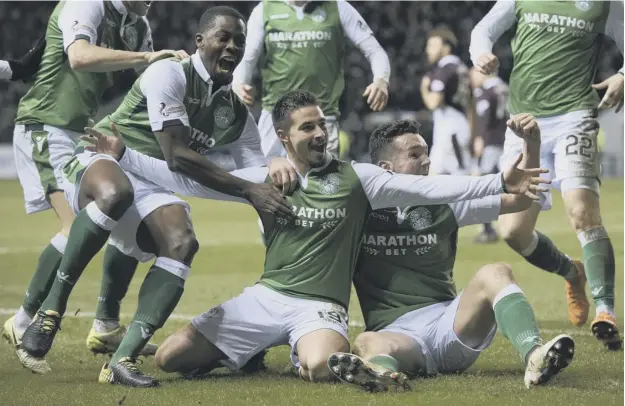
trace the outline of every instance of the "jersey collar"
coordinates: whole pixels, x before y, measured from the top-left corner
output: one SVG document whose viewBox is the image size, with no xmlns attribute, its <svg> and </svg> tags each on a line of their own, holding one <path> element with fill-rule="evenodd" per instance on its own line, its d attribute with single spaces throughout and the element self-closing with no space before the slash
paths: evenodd
<svg viewBox="0 0 625 406">
<path fill-rule="evenodd" d="M 327 152 L 326 152 L 323 165 L 319 166 L 320 167 L 311 168 L 307 173 L 303 174 L 299 173 L 296 168 L 296 172 L 300 181 L 302 182 L 302 186 L 307 187 L 308 181 L 308 175 L 312 173 L 321 171 L 325 169 L 332 161 L 332 156 Z M 286 158 L 290 164 L 295 168 L 297 167 L 295 165 L 287 154 Z"/>
<path fill-rule="evenodd" d="M 208 72 L 203 64 L 199 54 L 199 51 L 195 50 L 197 51 L 191 56 L 192 63 L 195 70 L 199 75 L 206 83 L 211 84 L 213 83 Z"/>
<path fill-rule="evenodd" d="M 439 67 L 443 67 L 448 64 L 453 63 L 457 63 L 461 62 L 460 58 L 458 56 L 454 55 L 446 55 L 439 60 L 437 64 Z"/>
</svg>

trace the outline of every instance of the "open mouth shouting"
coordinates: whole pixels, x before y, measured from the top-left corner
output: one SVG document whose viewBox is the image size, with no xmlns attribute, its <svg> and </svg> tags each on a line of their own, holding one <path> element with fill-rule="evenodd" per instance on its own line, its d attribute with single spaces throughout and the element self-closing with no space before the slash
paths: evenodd
<svg viewBox="0 0 625 406">
<path fill-rule="evenodd" d="M 218 71 L 222 73 L 229 74 L 233 72 L 236 66 L 236 58 L 233 56 L 228 56 L 230 55 L 226 56 L 222 56 L 218 61 Z"/>
</svg>

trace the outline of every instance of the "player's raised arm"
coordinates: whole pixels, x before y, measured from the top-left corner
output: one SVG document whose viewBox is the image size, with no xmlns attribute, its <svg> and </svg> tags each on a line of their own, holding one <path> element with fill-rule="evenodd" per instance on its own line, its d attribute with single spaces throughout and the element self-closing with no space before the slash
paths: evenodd
<svg viewBox="0 0 625 406">
<path fill-rule="evenodd" d="M 135 52 L 110 49 L 96 45 L 98 41 L 98 29 L 105 15 L 104 5 L 103 1 L 67 1 L 59 16 L 59 26 L 62 32 L 64 49 L 67 54 L 71 68 L 75 70 L 94 72 L 103 72 L 116 71 L 131 68 L 141 68 L 161 59 L 173 56 L 184 57 L 188 56 L 185 51 L 164 50 L 157 52 Z M 128 7 L 133 6 L 129 11 L 141 16 L 147 14 L 147 7 L 144 2 L 129 2 Z M 146 37 L 142 40 L 151 47 L 151 37 L 149 26 L 145 27 Z M 136 24 L 147 24 L 147 20 L 141 19 Z"/>
<path fill-rule="evenodd" d="M 511 28 L 516 23 L 515 5 L 515 1 L 509 0 L 499 0 L 477 25 L 473 29 L 471 35 L 471 40 L 469 49 L 471 60 L 476 68 L 483 74 L 490 74 L 495 72 L 499 66 L 499 62 L 495 55 L 492 54 L 492 49 L 494 44 L 504 32 Z"/>
<path fill-rule="evenodd" d="M 247 37 L 244 55 L 240 63 L 235 69 L 233 76 L 233 89 L 237 94 L 246 104 L 251 105 L 254 103 L 254 90 L 251 85 L 253 72 L 262 54 L 264 45 L 263 42 L 264 37 L 263 16 L 263 5 L 261 1 L 253 10 L 247 23 Z"/>
<path fill-rule="evenodd" d="M 385 108 L 388 98 L 388 85 L 390 80 L 391 68 L 389 59 L 387 54 L 378 42 L 366 22 L 354 7 L 346 1 L 338 0 L 337 5 L 341 24 L 347 37 L 363 54 L 369 62 L 373 75 L 373 81 L 365 90 L 363 96 L 367 98 L 367 103 L 373 111 L 379 111 Z"/>
</svg>

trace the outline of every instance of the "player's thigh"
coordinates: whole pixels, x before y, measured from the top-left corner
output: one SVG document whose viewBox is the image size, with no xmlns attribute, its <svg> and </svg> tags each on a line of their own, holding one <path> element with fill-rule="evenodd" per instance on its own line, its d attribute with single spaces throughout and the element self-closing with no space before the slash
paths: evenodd
<svg viewBox="0 0 625 406">
<path fill-rule="evenodd" d="M 172 204 L 159 207 L 144 218 L 143 222 L 149 231 L 151 238 L 154 243 L 158 256 L 172 258 L 183 262 L 190 265 L 196 252 L 198 251 L 199 245 L 195 235 L 189 212 L 186 206 L 179 204 Z"/>
<path fill-rule="evenodd" d="M 479 269 L 463 291 L 459 298 L 459 302 L 453 324 L 453 330 L 460 341 L 471 348 L 478 348 L 490 335 L 496 322 L 492 304 L 497 294 L 510 284 L 515 283 L 510 266 L 503 263 L 496 263 L 486 265 Z"/>
<path fill-rule="evenodd" d="M 27 214 L 49 209 L 51 206 L 47 195 L 56 191 L 62 191 L 62 176 L 61 171 L 63 164 L 73 155 L 75 133 L 47 126 L 38 124 L 34 125 L 16 125 L 14 130 L 13 149 L 18 176 L 23 189 Z"/>
<path fill-rule="evenodd" d="M 578 111 L 550 118 L 546 126 L 551 131 L 559 135 L 554 149 L 555 159 L 555 183 L 559 184 L 566 179 L 573 178 L 598 178 L 600 174 L 600 161 L 597 145 L 599 126 L 595 113 L 590 111 Z"/>
<path fill-rule="evenodd" d="M 353 344 L 353 352 L 363 358 L 368 359 L 377 355 L 389 355 L 396 359 L 400 364 L 400 370 L 414 374 L 423 374 L 425 371 L 426 361 L 420 344 L 408 335 L 401 332 L 379 331 L 377 332 L 365 332 L 358 335 Z"/>
<path fill-rule="evenodd" d="M 195 369 L 205 367 L 225 357 L 222 351 L 204 337 L 192 324 L 188 324 L 171 335 L 160 345 L 155 357 L 156 364 L 161 369 L 167 372 L 189 372 Z"/>
<path fill-rule="evenodd" d="M 461 302 L 464 292 L 448 305 L 444 313 L 437 322 L 434 334 L 427 338 L 435 362 L 440 373 L 456 373 L 465 371 L 476 361 L 482 351 L 491 344 L 496 332 L 496 324 L 493 315 L 474 318 L 476 325 L 472 325 L 472 334 L 459 336 L 456 332 L 455 326 L 460 306 L 465 306 Z M 471 324 L 464 324 L 465 330 L 460 332 L 468 333 L 466 329 Z M 487 311 L 485 305 L 479 304 L 482 310 Z"/>
<path fill-rule="evenodd" d="M 261 351 L 272 346 L 285 344 L 289 341 L 283 329 L 283 320 L 286 309 L 283 303 L 277 302 L 274 298 L 280 294 L 261 285 L 257 285 L 245 289 L 240 295 L 210 309 L 192 320 L 192 324 L 197 331 L 224 354 L 225 363 L 232 369 L 237 369 L 243 366 L 255 355 Z"/>
</svg>

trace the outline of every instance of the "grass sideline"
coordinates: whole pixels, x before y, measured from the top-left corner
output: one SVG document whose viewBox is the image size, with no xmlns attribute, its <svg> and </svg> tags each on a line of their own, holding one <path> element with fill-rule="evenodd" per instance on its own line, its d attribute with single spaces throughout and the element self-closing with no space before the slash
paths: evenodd
<svg viewBox="0 0 625 406">
<path fill-rule="evenodd" d="M 465 375 L 415 380 L 412 393 L 372 395 L 347 386 L 332 384 L 308 384 L 289 374 L 288 347 L 271 350 L 267 358 L 268 371 L 254 376 L 235 376 L 219 371 L 206 381 L 187 382 L 157 371 L 151 358 L 144 361 L 142 370 L 156 375 L 162 382 L 162 388 L 143 390 L 97 384 L 97 375 L 106 358 L 93 356 L 84 348 L 99 290 L 101 253 L 92 263 L 74 289 L 63 326 L 48 357 L 53 372 L 43 376 L 34 375 L 22 368 L 8 345 L 0 343 L 0 405 L 138 405 L 153 404 L 176 405 L 238 405 L 252 403 L 258 405 L 335 405 L 387 405 L 404 404 L 453 405 L 486 404 L 507 405 L 530 404 L 621 405 L 623 401 L 623 353 L 606 353 L 590 334 L 588 324 L 582 329 L 575 328 L 567 320 L 563 281 L 558 277 L 532 268 L 502 243 L 488 246 L 473 245 L 471 240 L 480 227 L 470 227 L 461 231 L 457 264 L 455 275 L 458 288 L 462 288 L 481 265 L 501 261 L 511 263 L 518 281 L 534 308 L 545 338 L 549 339 L 561 330 L 571 334 L 576 341 L 575 362 L 548 386 L 529 390 L 523 387 L 523 365 L 508 342 L 499 333 L 493 344 Z M 254 283 L 262 270 L 263 250 L 257 230 L 254 211 L 242 205 L 202 201 L 190 199 L 196 232 L 202 246 L 197 256 L 182 299 L 175 311 L 176 315 L 154 336 L 154 342 L 161 343 L 168 334 L 185 324 L 185 317 L 197 314 L 241 292 L 244 287 Z M 3 191 L 0 200 L 3 210 L 0 232 L 0 310 L 2 323 L 10 310 L 19 306 L 41 249 L 57 231 L 57 223 L 52 212 L 28 216 L 24 212 L 21 191 L 18 182 L 2 181 L 0 185 Z M 617 276 L 617 312 L 619 323 L 623 328 L 623 181 L 605 180 L 602 189 L 603 220 L 612 238 L 616 256 Z M 549 235 L 560 248 L 574 257 L 581 256 L 581 248 L 564 215 L 561 199 L 555 194 L 553 211 L 544 214 L 539 221 L 539 229 Z M 123 314 L 131 315 L 136 307 L 138 289 L 149 266 L 143 264 L 136 274 L 122 307 Z M 354 295 L 349 314 L 355 326 L 363 321 Z M 353 338 L 362 329 L 354 326 L 350 332 Z"/>
</svg>

